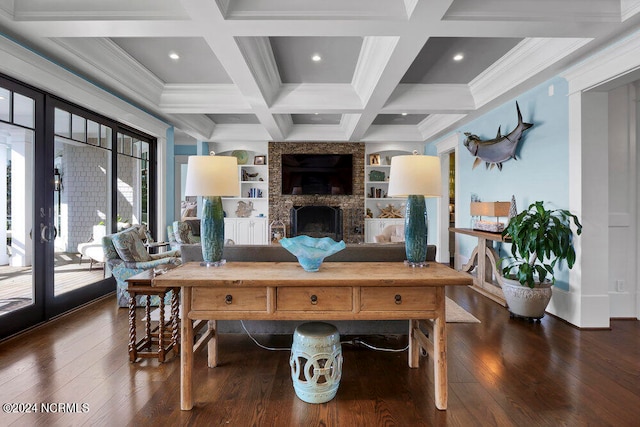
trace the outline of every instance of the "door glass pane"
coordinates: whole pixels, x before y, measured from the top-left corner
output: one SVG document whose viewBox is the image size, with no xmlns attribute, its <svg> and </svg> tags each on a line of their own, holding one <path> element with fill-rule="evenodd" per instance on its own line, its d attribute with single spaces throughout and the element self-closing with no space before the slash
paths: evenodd
<svg viewBox="0 0 640 427">
<path fill-rule="evenodd" d="M 33 153 L 34 131 L 6 124 L 0 122 L 0 176 L 7 177 L 0 180 L 0 251 L 0 312 L 0 316 L 33 304 L 34 289 L 32 264 L 33 260 L 33 247 L 31 233 L 33 226 Z M 16 112 L 24 117 L 29 112 L 20 110 Z M 39 232 L 32 233 L 37 236 Z"/>
<path fill-rule="evenodd" d="M 14 92 L 14 113 L 13 122 L 18 125 L 24 126 L 30 128 L 34 128 L 35 116 L 35 101 L 30 98 Z"/>
<path fill-rule="evenodd" d="M 106 233 L 106 217 L 108 210 L 108 169 L 109 151 L 92 145 L 79 143 L 62 138 L 56 138 L 55 145 L 54 174 L 57 169 L 60 176 L 61 185 L 58 190 L 54 189 L 54 209 L 58 234 L 55 241 L 54 295 L 58 295 L 96 282 L 104 278 L 104 259 L 101 240 Z M 89 140 L 97 140 L 98 134 L 88 135 Z"/>
<path fill-rule="evenodd" d="M 120 146 L 121 150 L 118 155 L 117 161 L 118 167 L 118 216 L 128 224 L 149 224 L 148 178 L 149 174 L 149 143 L 137 139 L 126 135 L 119 134 L 117 140 L 123 143 Z"/>
<path fill-rule="evenodd" d="M 8 89 L 0 88 L 0 120 L 10 122 L 11 120 L 10 113 L 11 97 L 11 93 Z"/>
<path fill-rule="evenodd" d="M 55 111 L 55 121 L 54 130 L 55 134 L 61 136 L 69 138 L 71 137 L 71 130 L 70 123 L 71 115 L 69 112 L 56 108 Z"/>
<path fill-rule="evenodd" d="M 72 139 L 77 141 L 86 142 L 86 119 L 82 117 L 78 116 L 74 114 L 72 117 Z"/>
</svg>

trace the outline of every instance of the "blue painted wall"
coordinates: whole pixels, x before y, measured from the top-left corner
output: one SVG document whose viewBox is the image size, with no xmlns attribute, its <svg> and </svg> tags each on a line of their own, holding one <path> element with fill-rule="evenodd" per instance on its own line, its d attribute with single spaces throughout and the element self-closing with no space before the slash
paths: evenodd
<svg viewBox="0 0 640 427">
<path fill-rule="evenodd" d="M 569 200 L 568 185 L 569 181 L 568 118 L 568 84 L 563 78 L 554 78 L 511 100 L 456 130 L 459 136 L 458 156 L 458 174 L 456 178 L 457 204 L 457 227 L 468 228 L 471 222 L 470 209 L 471 194 L 475 194 L 483 201 L 509 201 L 514 194 L 519 212 L 525 209 L 529 204 L 539 200 L 545 201 L 548 208 L 568 208 Z M 501 171 L 496 167 L 490 170 L 485 168 L 484 163 L 472 169 L 475 158 L 463 144 L 465 131 L 475 134 L 484 140 L 494 138 L 500 125 L 503 136 L 511 131 L 517 124 L 516 101 L 518 101 L 524 121 L 535 125 L 525 132 L 516 153 L 518 160 L 510 160 L 505 162 Z M 468 258 L 477 243 L 477 238 L 459 235 L 459 254 Z M 558 286 L 567 289 L 568 270 L 558 274 Z M 498 255 L 503 256 L 508 254 L 509 245 L 504 245 Z M 553 95 L 549 90 L 552 85 Z"/>
</svg>

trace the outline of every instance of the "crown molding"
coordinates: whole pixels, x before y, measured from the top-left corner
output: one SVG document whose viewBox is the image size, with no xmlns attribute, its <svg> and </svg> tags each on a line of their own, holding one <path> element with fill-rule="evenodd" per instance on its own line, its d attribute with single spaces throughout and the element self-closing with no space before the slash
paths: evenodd
<svg viewBox="0 0 640 427">
<path fill-rule="evenodd" d="M 254 112 L 250 106 L 236 86 L 232 84 L 166 84 L 162 93 L 159 108 L 166 113 L 180 113 L 184 114 L 188 113 L 192 114 L 197 113 L 209 114 L 218 113 L 226 113 L 233 114 Z"/>
<path fill-rule="evenodd" d="M 398 114 L 402 113 L 427 114 L 450 113 L 466 113 L 475 109 L 475 103 L 468 86 L 465 84 L 399 84 L 395 89 L 380 112 Z"/>
<path fill-rule="evenodd" d="M 593 55 L 561 74 L 569 82 L 569 94 L 587 90 L 625 75 L 633 71 L 640 69 L 640 30 L 630 36 L 616 43 Z"/>
<path fill-rule="evenodd" d="M 621 3 L 621 18 L 623 22 L 640 12 L 640 0 L 621 0 L 620 5 Z"/>
<path fill-rule="evenodd" d="M 110 39 L 106 38 L 55 38 L 50 41 L 65 51 L 66 56 L 80 69 L 90 75 L 98 81 L 103 82 L 112 87 L 118 87 L 122 94 L 145 105 L 155 107 L 159 103 L 164 84 L 160 79 L 148 70 Z"/>
<path fill-rule="evenodd" d="M 363 106 L 362 101 L 351 84 L 283 84 L 279 92 L 270 109 L 274 113 L 289 113 L 293 112 L 300 113 L 354 113 L 361 112 Z"/>
<path fill-rule="evenodd" d="M 91 82 L 65 69 L 32 51 L 21 46 L 3 37 L 0 37 L 0 50 L 3 59 L 0 63 L 0 72 L 52 94 L 121 122 L 127 125 L 160 138 L 164 138 L 166 129 L 170 126 L 161 119 L 148 113 L 117 96 L 100 88 Z"/>
<path fill-rule="evenodd" d="M 570 38 L 560 39 L 538 38 L 529 38 L 524 40 L 474 79 L 469 84 L 470 91 L 475 101 L 476 108 L 479 108 L 503 94 L 521 84 L 589 43 L 591 39 Z"/>
<path fill-rule="evenodd" d="M 245 124 L 239 125 L 217 125 L 208 139 L 212 141 L 266 141 L 270 140 L 270 136 L 263 126 L 258 124 Z"/>
<path fill-rule="evenodd" d="M 417 127 L 422 137 L 425 141 L 453 127 L 461 120 L 466 117 L 466 114 L 433 114 L 424 119 Z"/>
<path fill-rule="evenodd" d="M 424 141 L 420 132 L 416 125 L 370 125 L 361 140 L 366 142 L 381 141 L 398 141 L 398 140 L 411 142 Z"/>
<path fill-rule="evenodd" d="M 399 37 L 364 37 L 362 46 L 352 81 L 352 86 L 364 104 L 366 104 L 372 95 L 385 69 L 388 65 L 391 57 L 399 41 Z"/>
<path fill-rule="evenodd" d="M 279 91 L 282 84 L 278 69 L 268 37 L 236 37 L 235 40 L 241 53 L 263 96 L 267 105 L 271 104 Z"/>
</svg>

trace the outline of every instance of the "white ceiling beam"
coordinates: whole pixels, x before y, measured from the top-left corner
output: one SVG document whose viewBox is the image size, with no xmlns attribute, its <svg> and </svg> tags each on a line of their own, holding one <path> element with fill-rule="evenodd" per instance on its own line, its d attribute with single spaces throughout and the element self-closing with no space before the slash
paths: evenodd
<svg viewBox="0 0 640 427">
<path fill-rule="evenodd" d="M 270 110 L 274 113 L 328 113 L 359 112 L 363 109 L 363 104 L 360 98 L 350 84 L 283 84 L 272 105 Z"/>
<path fill-rule="evenodd" d="M 425 113 L 427 114 L 440 113 L 465 113 L 472 111 L 476 108 L 475 101 L 467 84 L 399 84 L 389 98 L 386 104 L 380 112 L 390 114 L 408 113 L 413 114 Z"/>
</svg>

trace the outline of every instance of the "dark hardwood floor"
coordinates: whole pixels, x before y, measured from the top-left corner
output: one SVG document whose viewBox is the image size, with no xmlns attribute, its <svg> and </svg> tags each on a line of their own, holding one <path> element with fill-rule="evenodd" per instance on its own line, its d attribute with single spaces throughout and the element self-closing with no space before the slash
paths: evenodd
<svg viewBox="0 0 640 427">
<path fill-rule="evenodd" d="M 420 369 L 408 369 L 406 353 L 385 353 L 344 345 L 343 377 L 336 398 L 323 405 L 304 404 L 295 395 L 290 377 L 287 351 L 268 351 L 259 348 L 243 335 L 222 335 L 219 368 L 208 369 L 204 352 L 196 353 L 195 384 L 196 407 L 189 412 L 179 410 L 179 360 L 175 358 L 164 364 L 149 359 L 130 365 L 127 353 L 127 310 L 116 308 L 114 297 L 107 298 L 48 324 L 0 344 L 0 402 L 7 403 L 50 404 L 63 403 L 49 408 L 79 410 L 75 413 L 0 413 L 0 425 L 24 426 L 37 425 L 146 426 L 175 425 L 232 426 L 546 426 L 637 426 L 640 422 L 640 321 L 614 320 L 610 331 L 581 331 L 547 315 L 540 324 L 511 319 L 505 309 L 467 288 L 448 289 L 446 294 L 481 320 L 482 324 L 448 324 L 449 404 L 447 412 L 435 409 L 433 397 L 433 366 L 423 357 Z M 407 337 L 370 337 L 365 340 L 380 346 L 403 347 Z M 258 336 L 259 340 L 273 346 L 289 346 L 290 336 Z"/>
</svg>

